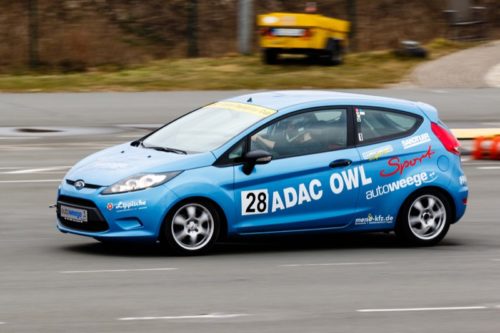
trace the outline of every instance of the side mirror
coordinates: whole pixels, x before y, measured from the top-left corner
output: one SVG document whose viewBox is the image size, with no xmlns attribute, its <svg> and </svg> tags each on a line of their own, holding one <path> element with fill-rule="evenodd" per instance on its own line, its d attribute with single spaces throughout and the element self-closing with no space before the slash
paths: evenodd
<svg viewBox="0 0 500 333">
<path fill-rule="evenodd" d="M 251 151 L 245 154 L 245 155 L 243 159 L 244 160 L 243 167 L 243 172 L 247 175 L 249 175 L 253 170 L 255 166 L 256 165 L 261 164 L 265 164 L 269 163 L 272 159 L 272 155 L 270 153 L 263 150 L 254 150 L 256 151 Z"/>
</svg>

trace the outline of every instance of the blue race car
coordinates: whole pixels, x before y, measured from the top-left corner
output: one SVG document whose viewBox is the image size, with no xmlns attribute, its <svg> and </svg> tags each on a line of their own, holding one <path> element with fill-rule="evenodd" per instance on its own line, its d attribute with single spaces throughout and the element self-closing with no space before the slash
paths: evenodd
<svg viewBox="0 0 500 333">
<path fill-rule="evenodd" d="M 59 188 L 57 203 L 58 229 L 63 232 L 92 237 L 102 241 L 119 239 L 130 240 L 160 241 L 181 254 L 196 254 L 207 251 L 218 239 L 234 236 L 320 232 L 359 232 L 394 231 L 405 242 L 415 245 L 434 245 L 444 238 L 450 226 L 464 216 L 468 193 L 467 180 L 461 168 L 459 143 L 438 117 L 436 109 L 424 103 L 353 94 L 317 91 L 279 91 L 251 94 L 213 103 L 182 116 L 140 139 L 103 150 L 80 161 L 68 172 Z"/>
</svg>

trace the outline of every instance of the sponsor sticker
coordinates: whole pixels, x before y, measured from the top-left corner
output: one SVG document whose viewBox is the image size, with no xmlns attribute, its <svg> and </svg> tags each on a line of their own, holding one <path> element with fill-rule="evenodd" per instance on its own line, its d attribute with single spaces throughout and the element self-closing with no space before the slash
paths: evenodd
<svg viewBox="0 0 500 333">
<path fill-rule="evenodd" d="M 392 145 L 388 145 L 371 150 L 362 153 L 362 155 L 363 159 L 368 160 L 376 160 L 383 156 L 388 154 L 392 152 L 394 150 Z"/>
<path fill-rule="evenodd" d="M 312 179 L 310 182 L 284 188 L 280 190 L 275 190 L 270 193 L 268 189 L 259 189 L 241 192 L 241 215 L 248 215 L 265 214 L 269 212 L 273 213 L 322 199 L 324 192 L 324 187 L 319 179 Z M 329 180 L 330 191 L 335 195 L 361 187 L 366 186 L 372 183 L 372 179 L 366 175 L 363 165 L 345 170 L 340 172 L 332 173 Z"/>
<path fill-rule="evenodd" d="M 412 148 L 417 146 L 431 141 L 430 137 L 428 133 L 423 133 L 423 134 L 404 139 L 401 142 L 404 149 L 407 149 Z"/>
<path fill-rule="evenodd" d="M 366 192 L 366 199 L 369 200 L 386 195 L 407 187 L 419 187 L 425 183 L 431 183 L 437 179 L 437 175 L 433 172 L 421 172 L 414 175 L 405 178 L 399 179 L 388 184 L 380 185 L 375 188 L 371 189 Z"/>
<path fill-rule="evenodd" d="M 431 150 L 431 146 L 429 146 L 427 152 L 418 157 L 408 160 L 401 161 L 399 157 L 394 157 L 388 160 L 387 164 L 391 168 L 388 170 L 385 169 L 380 171 L 380 176 L 385 177 L 389 177 L 399 173 L 401 176 L 405 170 L 409 168 L 414 167 L 415 165 L 423 163 L 423 160 L 427 159 L 431 159 L 435 152 Z"/>
<path fill-rule="evenodd" d="M 467 185 L 467 177 L 464 175 L 463 175 L 459 177 L 459 183 L 462 187 L 463 186 Z"/>
<path fill-rule="evenodd" d="M 147 207 L 147 201 L 139 199 L 140 200 L 120 201 L 115 204 L 111 203 L 111 202 L 107 204 L 107 208 L 110 212 L 114 209 L 116 213 L 122 212 L 126 212 L 135 210 L 139 210 L 146 209 Z"/>
<path fill-rule="evenodd" d="M 361 118 L 361 113 L 359 109 L 357 108 L 355 108 L 356 119 L 357 123 L 361 123 L 362 119 Z"/>
<path fill-rule="evenodd" d="M 255 105 L 247 104 L 236 102 L 231 102 L 228 101 L 224 102 L 216 102 L 205 107 L 210 108 L 217 108 L 224 109 L 241 112 L 246 112 L 254 114 L 263 118 L 271 115 L 277 112 L 276 110 L 268 108 Z"/>
<path fill-rule="evenodd" d="M 394 219 L 393 215 L 388 215 L 384 216 L 379 214 L 377 215 L 368 214 L 368 216 L 367 217 L 357 218 L 355 220 L 355 225 L 363 225 L 384 224 L 389 224 L 393 223 Z"/>
<path fill-rule="evenodd" d="M 268 189 L 259 189 L 261 190 L 245 191 L 241 191 L 242 211 L 242 215 L 249 215 L 264 214 L 268 212 Z"/>
</svg>

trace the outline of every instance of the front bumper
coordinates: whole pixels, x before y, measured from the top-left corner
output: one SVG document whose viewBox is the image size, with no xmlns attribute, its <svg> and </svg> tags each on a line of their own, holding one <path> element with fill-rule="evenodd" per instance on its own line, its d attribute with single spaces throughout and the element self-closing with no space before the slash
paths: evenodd
<svg viewBox="0 0 500 333">
<path fill-rule="evenodd" d="M 149 240 L 154 241 L 158 239 L 161 227 L 167 213 L 177 200 L 177 196 L 165 185 L 139 191 L 119 194 L 105 195 L 100 194 L 104 188 L 85 188 L 78 190 L 72 185 L 68 184 L 64 181 L 61 185 L 58 193 L 57 208 L 57 228 L 62 232 L 102 239 L 122 239 Z M 87 222 L 77 222 L 69 220 L 61 216 L 61 205 L 73 208 L 87 210 Z"/>
</svg>

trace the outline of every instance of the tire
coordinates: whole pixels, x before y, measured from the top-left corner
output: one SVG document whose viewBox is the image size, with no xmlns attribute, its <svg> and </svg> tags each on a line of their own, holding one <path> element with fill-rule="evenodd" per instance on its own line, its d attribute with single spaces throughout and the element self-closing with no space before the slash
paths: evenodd
<svg viewBox="0 0 500 333">
<path fill-rule="evenodd" d="M 278 51 L 274 49 L 264 49 L 262 55 L 264 63 L 269 64 L 267 65 L 277 64 L 278 62 Z"/>
<path fill-rule="evenodd" d="M 344 61 L 344 53 L 341 47 L 340 46 L 331 54 L 330 63 L 332 65 L 341 65 Z"/>
<path fill-rule="evenodd" d="M 440 242 L 445 236 L 449 229 L 452 216 L 451 205 L 447 197 L 438 192 L 428 191 L 416 193 L 409 197 L 403 205 L 399 214 L 395 230 L 396 234 L 402 241 L 408 245 L 421 246 L 431 246 Z"/>
<path fill-rule="evenodd" d="M 321 60 L 322 60 L 323 65 L 330 66 L 335 65 L 339 65 L 343 63 L 343 56 L 344 54 L 343 49 L 339 41 L 333 39 L 329 39 L 327 43 L 327 45 Z"/>
<path fill-rule="evenodd" d="M 205 253 L 214 245 L 218 238 L 220 233 L 221 218 L 216 208 L 208 201 L 197 200 L 195 201 L 187 201 L 175 206 L 168 214 L 164 223 L 163 230 L 164 241 L 168 247 L 176 253 L 182 255 L 197 255 Z"/>
</svg>

